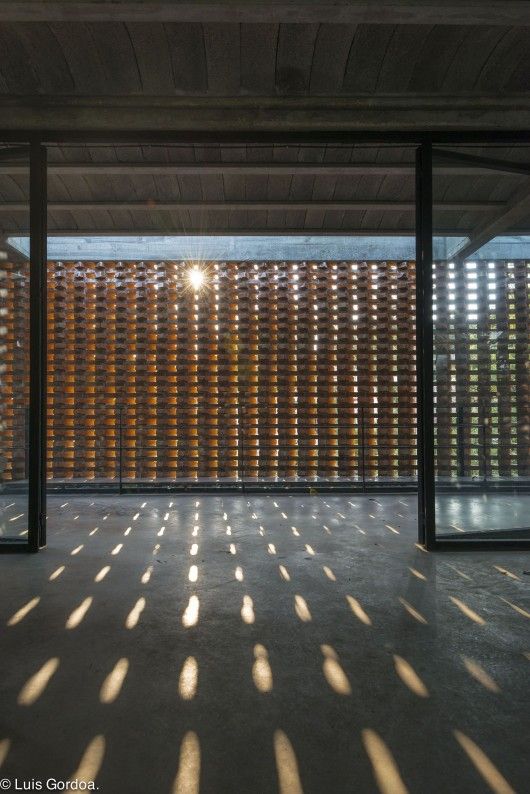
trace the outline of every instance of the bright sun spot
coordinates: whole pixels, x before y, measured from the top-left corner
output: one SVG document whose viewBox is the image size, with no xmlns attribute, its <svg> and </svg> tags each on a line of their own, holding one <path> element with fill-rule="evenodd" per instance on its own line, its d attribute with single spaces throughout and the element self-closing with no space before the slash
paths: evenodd
<svg viewBox="0 0 530 794">
<path fill-rule="evenodd" d="M 196 265 L 188 270 L 187 277 L 191 287 L 196 291 L 200 290 L 204 286 L 205 280 L 205 272 Z"/>
</svg>

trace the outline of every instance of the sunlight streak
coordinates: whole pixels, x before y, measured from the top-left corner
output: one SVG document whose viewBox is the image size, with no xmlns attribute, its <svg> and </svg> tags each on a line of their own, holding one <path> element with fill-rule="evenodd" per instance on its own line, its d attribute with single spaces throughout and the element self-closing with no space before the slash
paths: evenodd
<svg viewBox="0 0 530 794">
<path fill-rule="evenodd" d="M 366 625 L 371 626 L 372 622 L 370 618 L 360 604 L 358 600 L 354 598 L 350 595 L 346 595 L 346 599 L 353 613 L 360 621 Z"/>
<path fill-rule="evenodd" d="M 465 666 L 470 675 L 484 687 L 491 692 L 496 693 L 500 693 L 500 688 L 492 678 L 483 668 L 479 663 L 470 658 L 463 656 L 462 658 Z"/>
<path fill-rule="evenodd" d="M 427 619 L 407 601 L 400 596 L 399 601 L 408 613 L 417 621 L 422 624 L 427 625 L 428 623 Z"/>
<path fill-rule="evenodd" d="M 192 656 L 189 656 L 184 663 L 179 678 L 178 688 L 180 697 L 184 700 L 188 701 L 193 699 L 196 693 L 198 684 L 198 664 L 196 659 Z"/>
<path fill-rule="evenodd" d="M 99 699 L 101 703 L 108 704 L 113 703 L 119 695 L 129 668 L 129 661 L 125 658 L 120 658 L 116 664 L 104 681 L 101 687 Z"/>
<path fill-rule="evenodd" d="M 408 689 L 419 697 L 426 698 L 430 696 L 427 688 L 410 663 L 403 658 L 395 654 L 393 657 L 396 672 L 398 676 Z"/>
<path fill-rule="evenodd" d="M 248 595 L 243 596 L 243 605 L 241 609 L 241 617 L 243 621 L 247 624 L 253 624 L 255 621 L 255 615 L 253 605 L 253 599 Z"/>
<path fill-rule="evenodd" d="M 370 760 L 375 780 L 381 794 L 408 794 L 408 790 L 405 785 L 401 777 L 396 763 L 389 749 L 377 733 L 369 728 L 362 731 L 362 741 L 366 752 Z"/>
<path fill-rule="evenodd" d="M 26 615 L 38 605 L 40 601 L 40 597 L 35 597 L 22 607 L 8 620 L 7 625 L 12 626 L 16 625 L 24 619 Z"/>
<path fill-rule="evenodd" d="M 255 659 L 252 670 L 252 675 L 255 686 L 262 693 L 267 693 L 271 691 L 273 687 L 273 681 L 272 672 L 268 658 L 268 653 L 265 647 L 259 643 L 254 646 L 254 655 Z"/>
<path fill-rule="evenodd" d="M 5 739 L 0 740 L 0 767 L 2 766 L 9 752 L 10 747 L 11 743 L 9 739 L 5 738 Z"/>
<path fill-rule="evenodd" d="M 94 582 L 98 582 L 102 581 L 111 569 L 111 565 L 106 565 L 108 566 L 105 566 L 98 572 L 94 578 Z"/>
<path fill-rule="evenodd" d="M 300 595 L 296 594 L 295 597 L 295 610 L 296 614 L 302 622 L 309 622 L 312 620 L 312 616 L 307 604 L 304 598 Z"/>
<path fill-rule="evenodd" d="M 198 623 L 199 615 L 199 609 L 200 603 L 198 598 L 196 595 L 192 595 L 189 600 L 188 604 L 183 614 L 182 621 L 183 626 L 187 628 L 194 626 Z"/>
<path fill-rule="evenodd" d="M 126 618 L 125 625 L 127 629 L 133 629 L 138 623 L 140 619 L 141 614 L 145 608 L 146 602 L 145 597 L 139 598 L 134 606 Z"/>
<path fill-rule="evenodd" d="M 94 781 L 101 767 L 105 753 L 105 740 L 103 735 L 97 735 L 88 745 L 84 753 L 77 769 L 70 778 L 71 781 L 77 780 L 88 783 Z"/>
<path fill-rule="evenodd" d="M 293 748 L 286 734 L 280 730 L 276 730 L 274 734 L 274 747 L 278 780 L 278 786 L 279 794 L 303 794 L 303 790 L 299 775 L 297 759 Z"/>
<path fill-rule="evenodd" d="M 321 645 L 321 650 L 324 656 L 323 671 L 325 678 L 329 685 L 337 694 L 344 695 L 350 695 L 352 691 L 350 683 L 346 674 L 340 664 L 338 656 L 335 650 L 330 645 Z"/>
<path fill-rule="evenodd" d="M 462 601 L 456 597 L 450 596 L 450 599 L 464 615 L 474 622 L 480 625 L 484 625 L 486 621 L 479 615 Z"/>
<path fill-rule="evenodd" d="M 17 701 L 19 705 L 29 706 L 36 702 L 46 688 L 50 680 L 55 673 L 59 666 L 59 659 L 56 656 L 45 663 L 25 684 L 19 694 Z"/>
<path fill-rule="evenodd" d="M 459 730 L 454 730 L 453 732 L 456 739 L 474 766 L 477 771 L 495 794 L 515 794 L 515 792 L 508 782 L 485 754 L 471 739 Z"/>
<path fill-rule="evenodd" d="M 71 614 L 67 620 L 65 626 L 66 629 L 70 630 L 75 628 L 80 625 L 85 616 L 89 609 L 93 601 L 93 597 L 90 596 L 85 599 Z"/>
<path fill-rule="evenodd" d="M 177 775 L 174 782 L 172 794 L 199 794 L 200 788 L 200 776 L 201 760 L 200 745 L 198 737 L 196 733 L 192 731 L 188 731 L 183 737 L 180 749 L 179 764 Z"/>
</svg>

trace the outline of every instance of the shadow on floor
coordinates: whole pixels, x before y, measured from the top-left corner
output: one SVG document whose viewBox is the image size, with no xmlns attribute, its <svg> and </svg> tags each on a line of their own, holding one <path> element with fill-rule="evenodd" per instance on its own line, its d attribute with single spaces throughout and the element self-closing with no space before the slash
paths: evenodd
<svg viewBox="0 0 530 794">
<path fill-rule="evenodd" d="M 0 605 L 0 777 L 22 780 L 95 780 L 101 792 L 203 792 L 360 793 L 524 791 L 528 780 L 525 738 L 529 707 L 522 685 L 529 666 L 527 586 L 522 569 L 530 567 L 529 555 L 474 552 L 436 556 L 415 547 L 415 498 L 346 496 L 193 496 L 50 498 L 50 548 L 36 557 L 1 558 L 3 596 Z"/>
</svg>

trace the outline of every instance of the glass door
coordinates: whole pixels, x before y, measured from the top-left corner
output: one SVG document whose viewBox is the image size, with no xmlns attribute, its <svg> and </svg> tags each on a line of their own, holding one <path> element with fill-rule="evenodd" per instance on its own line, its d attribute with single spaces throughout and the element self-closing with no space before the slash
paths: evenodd
<svg viewBox="0 0 530 794">
<path fill-rule="evenodd" d="M 42 146 L 0 145 L 0 281 L 0 552 L 38 550 L 45 542 L 45 519 L 43 455 L 45 439 L 42 419 L 45 369 L 45 336 L 44 332 L 46 283 L 44 277 L 45 251 L 45 159 Z M 22 252 L 13 242 L 22 236 L 31 240 L 28 250 Z"/>
<path fill-rule="evenodd" d="M 525 540 L 530 538 L 530 147 L 478 147 L 435 148 L 433 157 L 433 371 L 435 474 L 435 523 L 437 540 Z"/>
</svg>

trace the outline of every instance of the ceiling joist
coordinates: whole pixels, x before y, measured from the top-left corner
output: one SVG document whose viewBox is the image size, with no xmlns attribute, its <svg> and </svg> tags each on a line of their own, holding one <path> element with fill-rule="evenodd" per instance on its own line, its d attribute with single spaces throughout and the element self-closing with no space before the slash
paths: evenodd
<svg viewBox="0 0 530 794">
<path fill-rule="evenodd" d="M 139 161 L 102 163 L 100 162 L 48 162 L 48 174 L 54 176 L 98 176 L 102 175 L 113 176 L 143 175 L 156 176 L 232 176 L 284 176 L 288 175 L 336 177 L 375 176 L 413 176 L 415 172 L 414 164 L 389 162 L 371 163 L 281 162 L 199 162 L 195 163 L 183 162 L 153 162 Z M 436 175 L 461 176 L 477 176 L 492 175 L 492 168 L 464 164 L 435 164 L 434 168 Z M 4 162 L 0 156 L 0 175 L 14 176 L 29 173 L 29 164 Z M 495 170 L 495 175 L 511 175 L 515 173 L 530 174 L 530 168 L 522 164 L 508 164 L 504 170 Z"/>
<path fill-rule="evenodd" d="M 415 210 L 415 201 L 385 200 L 363 200 L 299 201 L 295 200 L 245 201 L 165 201 L 149 200 L 141 201 L 129 200 L 48 202 L 48 211 L 87 211 L 98 210 L 115 211 L 119 210 L 132 211 L 245 211 L 245 212 L 278 210 L 293 211 L 309 211 L 313 210 L 324 211 L 402 211 L 411 212 Z M 433 207 L 438 211 L 479 212 L 488 212 L 494 209 L 500 209 L 505 206 L 503 202 L 489 201 L 463 201 L 459 202 L 436 202 Z M 0 212 L 7 213 L 28 211 L 28 202 L 3 202 L 0 206 Z"/>
<path fill-rule="evenodd" d="M 344 132 L 367 131 L 381 133 L 381 141 L 385 138 L 384 131 L 436 130 L 493 129 L 521 130 L 530 127 L 530 95 L 523 92 L 516 94 L 424 94 L 405 92 L 379 95 L 303 96 L 230 96 L 66 95 L 40 94 L 37 102 L 34 96 L 10 95 L 0 96 L 3 128 L 7 130 L 45 131 L 48 141 L 61 141 L 63 132 L 81 131 L 85 134 L 126 131 L 133 142 L 137 132 L 181 132 L 250 133 Z"/>
<path fill-rule="evenodd" d="M 469 236 L 469 241 L 453 250 L 451 254 L 452 258 L 462 261 L 473 255 L 477 250 L 497 236 L 508 233 L 510 229 L 522 222 L 529 224 L 530 220 L 530 184 L 526 183 L 517 190 L 509 201 L 500 210 L 484 220 Z"/>
<path fill-rule="evenodd" d="M 426 26 L 440 24 L 465 25 L 491 25 L 530 24 L 530 2 L 523 0 L 449 0 L 441 4 L 438 0 L 381 0 L 377 3 L 361 0 L 272 0 L 266 3 L 255 0 L 196 0 L 192 2 L 180 2 L 164 0 L 82 0 L 4 0 L 0 5 L 0 21 L 98 21 L 117 22 L 121 21 L 221 23 L 283 23 L 388 24 L 418 24 Z"/>
<path fill-rule="evenodd" d="M 286 225 L 282 227 L 257 225 L 250 228 L 237 226 L 217 228 L 196 226 L 190 226 L 183 222 L 169 226 L 148 227 L 140 226 L 131 228 L 120 226 L 105 229 L 90 227 L 86 225 L 75 228 L 49 226 L 48 231 L 49 237 L 125 237 L 143 237 L 183 235 L 196 236 L 319 236 L 408 237 L 415 236 L 414 226 L 395 228 L 386 227 L 370 228 L 329 227 L 307 227 Z M 0 234 L 1 238 L 29 236 L 28 229 L 4 228 Z M 449 228 L 437 233 L 444 236 L 462 238 L 471 234 L 471 230 Z"/>
</svg>

